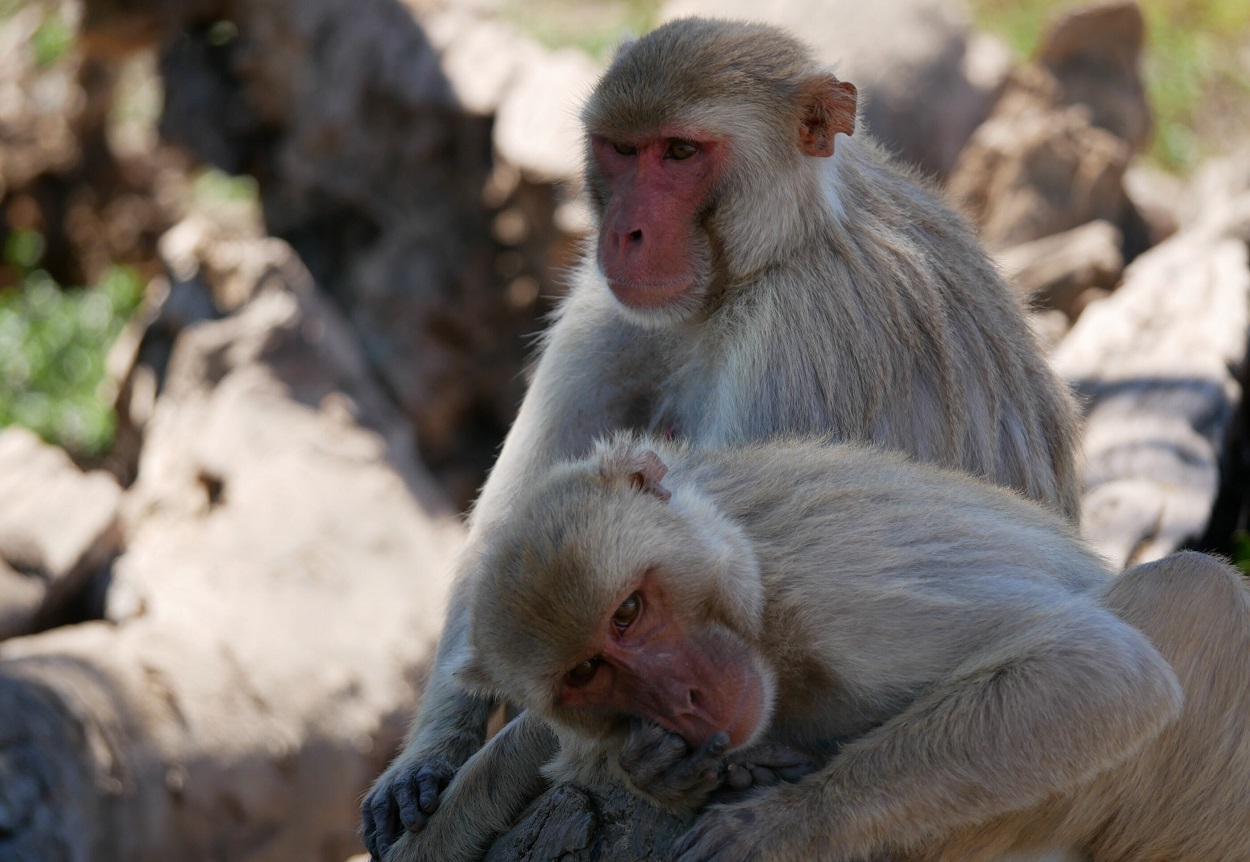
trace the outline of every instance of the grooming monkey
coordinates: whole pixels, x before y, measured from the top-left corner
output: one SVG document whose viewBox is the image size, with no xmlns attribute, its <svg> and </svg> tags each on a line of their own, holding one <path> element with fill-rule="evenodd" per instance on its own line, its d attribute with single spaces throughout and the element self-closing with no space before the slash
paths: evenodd
<svg viewBox="0 0 1250 862">
<path fill-rule="evenodd" d="M 417 857 L 457 862 L 478 858 L 497 809 L 522 810 L 522 782 L 468 794 L 458 790 L 554 755 L 553 778 L 586 781 L 614 774 L 671 810 L 695 812 L 719 783 L 725 751 L 753 761 L 752 749 L 819 752 L 820 771 L 705 811 L 674 849 L 677 862 L 801 862 L 1089 859 L 1093 862 L 1246 862 L 1250 855 L 1250 602 L 1235 571 L 1194 552 L 1131 570 L 1117 579 L 1059 518 L 1015 494 L 896 454 L 852 446 L 783 441 L 739 449 L 701 449 L 621 438 L 535 482 L 483 545 L 482 576 L 471 586 L 471 660 L 460 676 L 527 709 L 501 736 L 500 758 L 489 764 L 494 739 L 453 784 L 443 813 L 421 834 L 405 837 Z M 540 721 L 554 726 L 559 742 L 538 730 Z"/>
<path fill-rule="evenodd" d="M 1005 285 L 967 227 L 927 186 L 856 131 L 856 90 L 816 64 L 803 46 L 779 30 L 762 25 L 690 19 L 673 22 L 622 48 L 585 106 L 587 189 L 599 223 L 597 243 L 582 265 L 544 343 L 529 391 L 472 515 L 459 581 L 467 587 L 479 576 L 476 549 L 511 511 L 515 496 L 556 460 L 587 454 L 595 438 L 622 427 L 670 436 L 697 446 L 750 443 L 786 433 L 874 443 L 1010 486 L 1077 521 L 1079 503 L 1073 453 L 1077 432 L 1071 398 L 1041 357 L 1015 294 Z M 379 859 L 401 831 L 423 829 L 456 769 L 481 746 L 492 701 L 467 694 L 452 677 L 465 655 L 466 615 L 463 590 L 453 596 L 435 667 L 405 749 L 375 784 L 362 806 L 364 839 Z"/>
</svg>

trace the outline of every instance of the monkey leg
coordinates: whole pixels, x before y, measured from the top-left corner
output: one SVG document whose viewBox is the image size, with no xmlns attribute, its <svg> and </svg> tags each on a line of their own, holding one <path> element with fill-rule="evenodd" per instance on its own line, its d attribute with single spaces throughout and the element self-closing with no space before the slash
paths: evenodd
<svg viewBox="0 0 1250 862">
<path fill-rule="evenodd" d="M 1094 860 L 1176 859 L 1227 862 L 1250 859 L 1250 823 L 1246 814 L 1246 800 L 1250 798 L 1250 599 L 1241 573 L 1210 555 L 1185 552 L 1129 569 L 1108 587 L 1104 603 L 1119 616 L 1142 631 L 1174 668 L 1186 699 L 1181 718 L 1136 756 L 1096 782 L 1075 802 L 1074 811 L 1104 818 L 1092 847 Z M 1114 800 L 1114 809 L 1102 813 L 1109 800 Z"/>
<path fill-rule="evenodd" d="M 523 713 L 495 736 L 460 768 L 442 796 L 439 816 L 431 819 L 421 832 L 403 832 L 386 858 L 386 862 L 475 862 L 482 857 L 493 839 L 511 826 L 527 805 L 548 785 L 541 768 L 557 753 L 557 738 L 547 724 L 528 713 Z"/>
</svg>

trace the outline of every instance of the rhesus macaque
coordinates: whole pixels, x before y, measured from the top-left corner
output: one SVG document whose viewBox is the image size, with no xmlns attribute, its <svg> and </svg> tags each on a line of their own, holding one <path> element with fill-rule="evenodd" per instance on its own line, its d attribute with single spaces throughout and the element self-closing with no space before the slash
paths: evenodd
<svg viewBox="0 0 1250 862">
<path fill-rule="evenodd" d="M 1193 552 L 1131 570 L 1119 579 L 1053 514 L 1011 492 L 890 453 L 853 446 L 784 441 L 738 449 L 699 448 L 624 438 L 603 445 L 589 459 L 558 466 L 515 500 L 508 519 L 483 542 L 481 576 L 471 587 L 471 659 L 460 676 L 527 709 L 491 767 L 482 764 L 494 741 L 454 781 L 445 813 L 396 847 L 438 851 L 399 858 L 475 860 L 485 841 L 478 819 L 523 808 L 520 785 L 458 795 L 459 785 L 511 773 L 508 757 L 528 770 L 556 747 L 536 726 L 547 721 L 560 741 L 551 776 L 591 781 L 612 773 L 678 813 L 696 811 L 722 778 L 717 765 L 754 749 L 816 752 L 820 770 L 705 811 L 674 848 L 677 862 L 793 862 L 1089 859 L 1095 862 L 1246 862 L 1250 850 L 1250 600 L 1235 571 Z"/>
<path fill-rule="evenodd" d="M 1041 357 L 1015 294 L 1006 286 L 968 228 L 916 174 L 892 162 L 856 128 L 857 90 L 815 63 L 801 43 L 766 25 L 692 19 L 673 22 L 622 48 L 585 106 L 587 188 L 599 225 L 596 249 L 587 254 L 545 342 L 529 391 L 472 515 L 459 581 L 468 586 L 477 577 L 476 548 L 511 511 L 514 495 L 558 459 L 585 455 L 597 437 L 620 428 L 671 436 L 697 446 L 762 441 L 779 434 L 811 434 L 838 440 L 869 441 L 1010 486 L 1077 521 L 1078 495 L 1073 452 L 1078 431 L 1069 394 Z M 379 859 L 400 831 L 423 829 L 453 773 L 482 743 L 492 701 L 467 695 L 452 677 L 465 655 L 465 599 L 459 592 L 452 601 L 435 668 L 405 750 L 377 782 L 363 804 L 364 838 Z"/>
</svg>

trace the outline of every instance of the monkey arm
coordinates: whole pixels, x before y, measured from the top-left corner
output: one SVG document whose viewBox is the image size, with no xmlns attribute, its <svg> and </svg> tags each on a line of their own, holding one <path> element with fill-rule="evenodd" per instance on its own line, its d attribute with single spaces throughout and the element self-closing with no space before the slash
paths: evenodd
<svg viewBox="0 0 1250 862">
<path fill-rule="evenodd" d="M 1001 620 L 1005 634 L 880 727 L 845 746 L 826 769 L 796 784 L 769 790 L 746 802 L 712 810 L 676 845 L 679 862 L 801 859 L 844 860 L 871 858 L 909 848 L 937 846 L 961 830 L 1040 804 L 1054 794 L 1068 792 L 1137 751 L 1179 715 L 1182 695 L 1173 671 L 1142 634 L 1099 607 L 1075 608 L 1069 602 L 1060 607 L 1034 609 L 1032 626 L 1025 619 Z"/>
<path fill-rule="evenodd" d="M 440 805 L 445 814 L 431 820 L 423 831 L 401 834 L 386 862 L 476 862 L 485 852 L 494 838 L 508 829 L 531 801 L 539 795 L 547 784 L 541 769 L 555 755 L 558 745 L 556 736 L 547 724 L 528 713 L 523 713 L 511 722 L 463 764 L 448 787 Z"/>
<path fill-rule="evenodd" d="M 467 654 L 467 585 L 474 576 L 475 550 L 488 529 L 510 510 L 515 493 L 556 460 L 587 453 L 596 437 L 629 424 L 648 396 L 652 379 L 657 375 L 650 336 L 643 330 L 623 325 L 612 309 L 608 291 L 596 282 L 583 280 L 583 289 L 570 296 L 552 328 L 521 409 L 471 515 L 468 540 L 458 562 L 457 585 L 449 605 L 445 627 L 422 704 L 403 751 L 374 784 L 362 804 L 362 836 L 374 859 L 380 859 L 402 830 L 420 831 L 438 807 L 439 795 L 464 760 L 481 746 L 493 702 L 466 692 L 453 678 Z"/>
</svg>

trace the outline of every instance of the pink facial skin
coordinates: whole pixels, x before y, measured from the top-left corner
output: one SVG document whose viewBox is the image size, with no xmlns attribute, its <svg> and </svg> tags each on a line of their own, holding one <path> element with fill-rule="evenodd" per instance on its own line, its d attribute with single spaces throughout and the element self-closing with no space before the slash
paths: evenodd
<svg viewBox="0 0 1250 862">
<path fill-rule="evenodd" d="M 691 135 L 661 134 L 643 139 L 616 142 L 599 136 L 592 138 L 592 154 L 611 192 L 605 204 L 597 252 L 600 267 L 617 299 L 628 307 L 651 310 L 668 304 L 699 285 L 704 276 L 698 269 L 696 242 L 699 217 L 713 190 L 725 149 L 717 140 Z"/>
<path fill-rule="evenodd" d="M 562 705 L 646 717 L 683 737 L 693 746 L 699 746 L 720 730 L 730 735 L 730 748 L 749 742 L 765 719 L 766 703 L 765 684 L 744 643 L 716 630 L 688 631 L 673 612 L 661 584 L 650 573 L 621 600 L 638 599 L 638 614 L 624 627 L 614 614 L 605 621 L 597 651 L 562 679 L 556 700 Z"/>
</svg>

